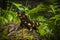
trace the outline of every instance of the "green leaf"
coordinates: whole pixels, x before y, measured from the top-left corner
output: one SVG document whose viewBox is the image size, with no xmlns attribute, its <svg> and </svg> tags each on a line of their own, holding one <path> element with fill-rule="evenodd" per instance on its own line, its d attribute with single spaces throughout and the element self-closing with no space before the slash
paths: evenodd
<svg viewBox="0 0 60 40">
<path fill-rule="evenodd" d="M 14 3 L 15 2 L 11 3 L 16 6 L 19 10 L 24 10 L 24 6 L 23 8 L 22 4 Z"/>
<path fill-rule="evenodd" d="M 13 19 L 13 16 L 10 14 L 8 14 L 7 18 L 9 21 L 10 23 Z"/>
</svg>

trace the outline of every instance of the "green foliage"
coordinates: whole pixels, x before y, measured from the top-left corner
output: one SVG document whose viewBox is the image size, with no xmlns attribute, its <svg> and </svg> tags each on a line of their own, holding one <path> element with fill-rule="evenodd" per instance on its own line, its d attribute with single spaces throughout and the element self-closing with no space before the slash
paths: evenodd
<svg viewBox="0 0 60 40">
<path fill-rule="evenodd" d="M 26 7 L 25 7 L 21 4 L 16 3 L 12 2 L 12 4 L 16 6 L 19 10 L 29 11 L 30 10 Z"/>
<path fill-rule="evenodd" d="M 29 18 L 31 18 L 31 19 L 36 20 L 39 22 L 40 25 L 37 27 L 38 28 L 38 30 L 41 36 L 44 36 L 42 37 L 42 40 L 47 40 L 47 38 L 50 40 L 59 40 L 60 37 L 59 36 L 60 36 L 60 33 L 59 30 L 60 30 L 60 12 L 59 11 L 60 11 L 60 10 L 56 4 L 58 3 L 56 2 L 57 0 L 46 0 L 46 2 L 53 3 L 51 5 L 45 5 L 43 3 L 40 3 L 37 5 L 38 6 L 30 10 L 28 9 L 28 7 L 23 6 L 22 4 L 16 3 L 14 2 L 11 3 L 16 6 L 16 8 L 18 8 L 19 10 L 23 10 L 26 11 L 27 14 L 28 14 Z M 13 9 L 13 6 L 11 6 L 11 8 L 8 10 L 8 9 L 7 10 L 3 10 L 0 8 L 0 25 L 5 25 L 6 23 L 12 22 L 17 24 L 19 24 L 20 22 L 19 18 L 18 18 L 16 11 L 14 11 L 14 10 L 16 10 L 16 9 Z M 40 12 L 44 12 L 44 11 L 48 12 L 48 14 L 49 14 L 49 12 L 52 13 L 55 15 L 49 18 L 49 19 L 41 15 L 40 15 Z M 0 33 L 0 35 L 2 34 L 3 35 L 2 38 L 6 38 L 7 39 L 8 37 L 6 36 L 7 34 L 6 30 L 7 30 L 7 28 L 4 29 L 5 31 L 3 31 L 2 33 Z M 32 37 L 31 36 L 25 36 L 25 38 L 29 38 L 32 39 Z M 46 38 L 46 35 L 47 35 L 47 38 Z M 42 13 L 43 15 L 45 14 Z M 6 35 L 5 32 L 6 32 Z M 12 10 L 13 10 L 13 11 Z M 59 12 L 59 13 L 58 12 Z M 46 14 L 47 14 L 47 13 Z M 47 16 L 47 15 L 46 15 Z M 48 15 L 49 16 L 49 15 Z"/>
<path fill-rule="evenodd" d="M 32 9 L 32 10 L 29 11 L 30 14 L 38 13 L 40 11 L 45 11 L 47 9 L 45 7 L 41 2 L 37 7 Z"/>
<path fill-rule="evenodd" d="M 0 22 L 1 25 L 7 23 L 12 22 L 16 23 L 14 22 L 18 23 L 20 22 L 18 22 L 19 20 L 17 17 L 18 17 L 16 12 L 5 10 L 4 11 L 3 10 L 1 14 L 2 16 L 0 16 L 0 20 L 1 24 Z M 18 21 L 16 20 L 18 19 Z M 2 15 L 2 14 L 3 14 L 4 15 Z"/>
</svg>

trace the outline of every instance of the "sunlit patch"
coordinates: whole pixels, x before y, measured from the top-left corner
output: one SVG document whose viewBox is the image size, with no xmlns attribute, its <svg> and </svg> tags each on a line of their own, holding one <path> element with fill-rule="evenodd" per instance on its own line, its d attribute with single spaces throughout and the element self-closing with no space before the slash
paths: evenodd
<svg viewBox="0 0 60 40">
<path fill-rule="evenodd" d="M 22 16 L 25 17 L 25 15 Z"/>
<path fill-rule="evenodd" d="M 36 24 L 37 25 L 39 25 L 37 21 Z"/>
<path fill-rule="evenodd" d="M 24 14 L 27 16 L 28 16 L 28 14 Z"/>
<path fill-rule="evenodd" d="M 38 32 L 38 30 L 35 31 Z"/>
<path fill-rule="evenodd" d="M 31 26 L 34 27 L 34 24 Z"/>
<path fill-rule="evenodd" d="M 32 31 L 32 28 L 29 30 Z"/>
<path fill-rule="evenodd" d="M 17 14 L 20 16 L 21 16 L 21 14 Z"/>
<path fill-rule="evenodd" d="M 35 22 L 33 21 L 32 21 L 33 23 Z"/>
<path fill-rule="evenodd" d="M 28 23 L 29 26 L 32 26 L 30 25 L 32 24 Z"/>
<path fill-rule="evenodd" d="M 26 20 L 25 23 L 27 23 Z"/>
</svg>

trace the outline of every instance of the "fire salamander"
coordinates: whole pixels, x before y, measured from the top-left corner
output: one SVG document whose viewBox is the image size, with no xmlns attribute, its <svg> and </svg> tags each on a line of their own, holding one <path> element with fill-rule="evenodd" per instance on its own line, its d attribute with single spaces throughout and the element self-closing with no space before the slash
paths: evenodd
<svg viewBox="0 0 60 40">
<path fill-rule="evenodd" d="M 29 19 L 27 14 L 25 13 L 26 12 L 21 10 L 17 12 L 18 15 L 21 21 L 20 27 L 24 27 L 31 31 L 36 30 L 34 31 L 38 32 L 37 27 L 39 25 L 38 21 L 31 20 Z"/>
</svg>

